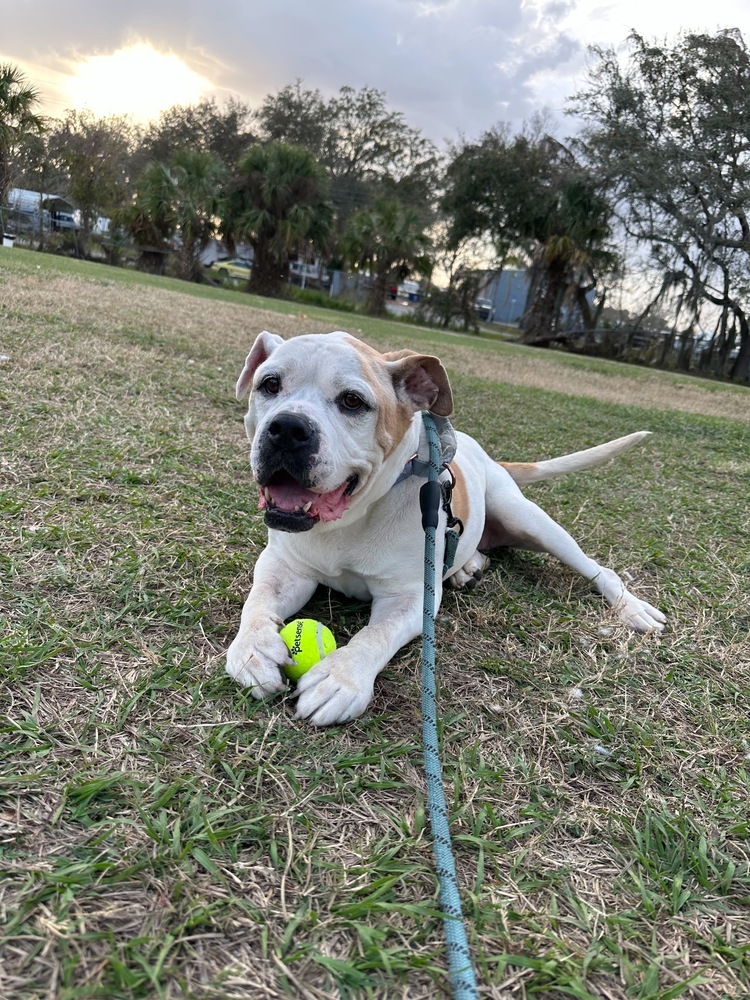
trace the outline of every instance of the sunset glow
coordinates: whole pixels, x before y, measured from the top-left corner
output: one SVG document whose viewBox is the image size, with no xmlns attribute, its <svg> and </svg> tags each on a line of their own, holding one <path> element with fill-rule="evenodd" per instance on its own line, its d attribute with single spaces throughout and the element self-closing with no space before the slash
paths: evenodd
<svg viewBox="0 0 750 1000">
<path fill-rule="evenodd" d="M 185 62 L 173 53 L 160 52 L 145 42 L 138 42 L 106 55 L 88 56 L 80 62 L 67 82 L 66 90 L 71 106 L 78 108 L 88 108 L 96 115 L 129 114 L 141 122 L 155 117 L 163 110 L 177 104 L 189 104 L 197 102 L 213 89 L 210 82 L 189 68 Z"/>
</svg>

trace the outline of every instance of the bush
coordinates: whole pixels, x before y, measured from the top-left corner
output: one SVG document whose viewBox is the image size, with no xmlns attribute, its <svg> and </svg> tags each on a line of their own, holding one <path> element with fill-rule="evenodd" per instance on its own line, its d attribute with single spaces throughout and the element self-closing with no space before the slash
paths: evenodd
<svg viewBox="0 0 750 1000">
<path fill-rule="evenodd" d="M 288 296 L 293 300 L 320 307 L 345 312 L 358 312 L 357 308 L 355 304 L 343 298 L 333 298 L 326 292 L 318 290 L 308 289 L 302 289 L 296 286 L 290 284 L 288 287 Z"/>
</svg>

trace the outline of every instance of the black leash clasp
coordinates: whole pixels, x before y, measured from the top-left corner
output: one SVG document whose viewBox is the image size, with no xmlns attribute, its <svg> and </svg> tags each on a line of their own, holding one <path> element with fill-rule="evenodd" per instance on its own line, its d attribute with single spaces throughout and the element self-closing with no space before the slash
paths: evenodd
<svg viewBox="0 0 750 1000">
<path fill-rule="evenodd" d="M 442 503 L 442 509 L 447 513 L 447 528 L 451 529 L 458 528 L 457 533 L 459 537 L 463 534 L 464 528 L 463 522 L 458 518 L 453 515 L 451 504 L 452 495 L 456 485 L 456 478 L 450 465 L 446 462 L 442 467 L 443 470 L 448 472 L 451 480 L 441 483 Z"/>
<path fill-rule="evenodd" d="M 450 481 L 446 481 L 440 484 L 440 489 L 442 497 L 442 507 L 447 516 L 443 572 L 444 576 L 453 566 L 460 536 L 464 530 L 464 523 L 453 514 L 451 503 L 452 496 L 456 483 L 456 478 L 449 464 L 445 463 L 442 468 L 450 475 Z"/>
</svg>

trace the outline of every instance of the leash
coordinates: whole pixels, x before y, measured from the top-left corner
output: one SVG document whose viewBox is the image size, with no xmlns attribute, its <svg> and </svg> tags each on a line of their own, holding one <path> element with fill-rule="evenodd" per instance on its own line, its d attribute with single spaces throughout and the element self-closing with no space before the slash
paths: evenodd
<svg viewBox="0 0 750 1000">
<path fill-rule="evenodd" d="M 429 446 L 428 481 L 420 488 L 420 503 L 425 540 L 422 664 L 422 718 L 424 763 L 426 775 L 428 806 L 432 836 L 451 983 L 454 1000 L 475 1000 L 478 994 L 465 931 L 443 786 L 437 722 L 435 654 L 435 546 L 441 501 L 449 506 L 450 492 L 446 501 L 438 479 L 441 472 L 439 439 L 432 415 L 424 411 L 423 415 Z M 453 541 L 447 540 L 447 548 L 452 544 L 454 553 L 459 534 L 451 529 L 447 532 L 456 536 Z"/>
</svg>

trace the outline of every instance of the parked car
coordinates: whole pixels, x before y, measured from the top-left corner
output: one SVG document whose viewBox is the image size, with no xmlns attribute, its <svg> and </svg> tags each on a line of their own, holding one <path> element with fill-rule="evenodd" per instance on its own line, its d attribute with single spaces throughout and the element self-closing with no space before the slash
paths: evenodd
<svg viewBox="0 0 750 1000">
<path fill-rule="evenodd" d="M 474 303 L 474 309 L 477 319 L 486 322 L 494 322 L 494 306 L 491 299 L 483 298 L 477 298 Z"/>
<path fill-rule="evenodd" d="M 241 257 L 231 257 L 229 258 L 221 258 L 207 266 L 207 271 L 212 277 L 217 278 L 222 281 L 229 281 L 233 284 L 246 283 L 249 278 L 252 265 L 252 261 L 247 258 Z"/>
<path fill-rule="evenodd" d="M 76 231 L 80 229 L 80 223 L 76 216 L 77 213 L 73 213 L 55 210 L 51 212 L 52 229 L 57 231 L 64 230 L 74 230 Z"/>
</svg>

